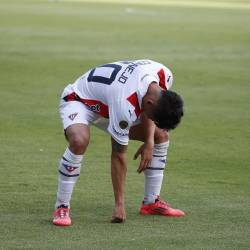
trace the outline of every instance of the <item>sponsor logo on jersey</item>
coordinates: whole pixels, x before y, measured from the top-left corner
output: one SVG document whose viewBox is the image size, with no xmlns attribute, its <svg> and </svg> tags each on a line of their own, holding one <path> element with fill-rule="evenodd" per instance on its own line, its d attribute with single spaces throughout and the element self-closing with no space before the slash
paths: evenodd
<svg viewBox="0 0 250 250">
<path fill-rule="evenodd" d="M 89 108 L 91 111 L 96 112 L 100 112 L 100 105 L 98 104 L 94 104 L 96 105 L 90 105 Z"/>
<path fill-rule="evenodd" d="M 121 132 L 116 130 L 114 126 L 112 126 L 112 128 L 115 134 L 117 134 L 119 136 L 128 136 L 129 133 L 127 132 Z"/>
<path fill-rule="evenodd" d="M 171 78 L 171 74 L 169 77 L 168 75 L 167 82 L 169 83 Z"/>
<path fill-rule="evenodd" d="M 73 121 L 78 114 L 79 113 L 74 113 L 70 115 L 69 114 L 68 118 Z"/>
<path fill-rule="evenodd" d="M 149 74 L 145 74 L 141 79 L 141 81 L 143 81 L 145 77 L 149 76 Z"/>
<path fill-rule="evenodd" d="M 73 101 L 78 101 L 82 103 L 88 107 L 91 111 L 99 113 L 102 116 L 106 118 L 110 117 L 109 116 L 108 106 L 104 104 L 100 101 L 96 100 L 86 99 L 81 98 L 74 92 L 68 95 L 63 98 L 66 102 Z M 74 118 L 76 118 L 71 115 L 69 115 L 73 117 L 73 119 L 72 119 L 69 117 L 72 121 Z"/>
<path fill-rule="evenodd" d="M 121 129 L 126 129 L 128 126 L 128 122 L 124 120 L 123 120 L 119 122 L 119 125 Z"/>
</svg>

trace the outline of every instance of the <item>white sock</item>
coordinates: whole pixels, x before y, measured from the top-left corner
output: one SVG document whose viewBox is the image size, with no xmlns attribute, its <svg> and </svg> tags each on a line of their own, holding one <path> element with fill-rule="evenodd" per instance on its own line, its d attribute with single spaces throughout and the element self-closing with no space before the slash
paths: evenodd
<svg viewBox="0 0 250 250">
<path fill-rule="evenodd" d="M 167 150 L 169 145 L 169 141 L 163 143 L 157 144 L 154 145 L 153 153 L 153 157 L 149 167 L 144 171 L 145 184 L 144 187 L 144 204 L 149 204 L 154 203 L 157 198 L 160 194 L 163 179 L 164 171 L 167 162 Z"/>
<path fill-rule="evenodd" d="M 56 208 L 61 205 L 62 205 L 70 207 L 70 201 L 74 186 L 80 174 L 81 162 L 83 158 L 83 155 L 76 155 L 74 154 L 67 148 L 64 153 L 59 163 L 59 167 L 58 169 L 59 173 L 58 180 L 58 185 L 57 198 L 56 202 L 55 207 Z"/>
</svg>

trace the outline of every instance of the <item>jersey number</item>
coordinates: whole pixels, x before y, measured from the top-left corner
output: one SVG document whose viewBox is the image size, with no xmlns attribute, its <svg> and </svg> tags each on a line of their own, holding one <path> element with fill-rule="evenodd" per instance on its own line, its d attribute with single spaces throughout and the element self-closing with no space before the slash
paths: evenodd
<svg viewBox="0 0 250 250">
<path fill-rule="evenodd" d="M 109 85 L 114 81 L 118 73 L 121 69 L 122 68 L 120 65 L 114 64 L 105 64 L 91 70 L 87 79 L 90 82 L 94 82 L 101 83 Z"/>
</svg>

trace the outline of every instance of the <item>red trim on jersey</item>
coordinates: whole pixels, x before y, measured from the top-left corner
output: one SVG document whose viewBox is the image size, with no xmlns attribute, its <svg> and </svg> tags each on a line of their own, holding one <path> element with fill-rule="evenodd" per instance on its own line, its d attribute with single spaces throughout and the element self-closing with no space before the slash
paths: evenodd
<svg viewBox="0 0 250 250">
<path fill-rule="evenodd" d="M 80 97 L 74 92 L 72 92 L 72 93 L 62 98 L 67 102 L 70 101 L 79 101 Z"/>
<path fill-rule="evenodd" d="M 72 93 L 68 95 L 63 98 L 66 102 L 71 101 L 78 101 L 84 104 L 92 111 L 106 118 L 109 118 L 109 113 L 108 106 L 97 100 L 87 99 L 80 98 L 74 91 L 73 93 Z"/>
<path fill-rule="evenodd" d="M 127 99 L 135 108 L 135 113 L 137 117 L 140 115 L 142 111 L 139 104 L 138 97 L 136 92 L 134 92 L 134 93 L 127 98 Z"/>
<path fill-rule="evenodd" d="M 159 71 L 157 72 L 159 73 L 157 73 L 159 77 L 160 81 L 159 80 L 159 85 L 162 89 L 167 90 L 166 84 L 166 80 L 165 73 L 163 69 L 163 68 Z"/>
<path fill-rule="evenodd" d="M 109 113 L 108 106 L 97 100 L 83 99 L 81 97 L 81 102 L 88 106 L 90 109 L 92 111 L 99 114 L 100 115 L 106 118 L 109 118 Z"/>
</svg>

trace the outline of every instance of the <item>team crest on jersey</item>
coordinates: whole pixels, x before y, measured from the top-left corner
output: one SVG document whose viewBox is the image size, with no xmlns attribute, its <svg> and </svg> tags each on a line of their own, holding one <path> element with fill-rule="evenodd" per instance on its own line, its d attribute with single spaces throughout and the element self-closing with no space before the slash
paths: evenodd
<svg viewBox="0 0 250 250">
<path fill-rule="evenodd" d="M 119 125 L 121 129 L 126 129 L 128 126 L 128 122 L 123 120 L 119 122 Z"/>
<path fill-rule="evenodd" d="M 79 113 L 74 113 L 70 115 L 67 117 L 73 121 L 78 114 Z"/>
</svg>

